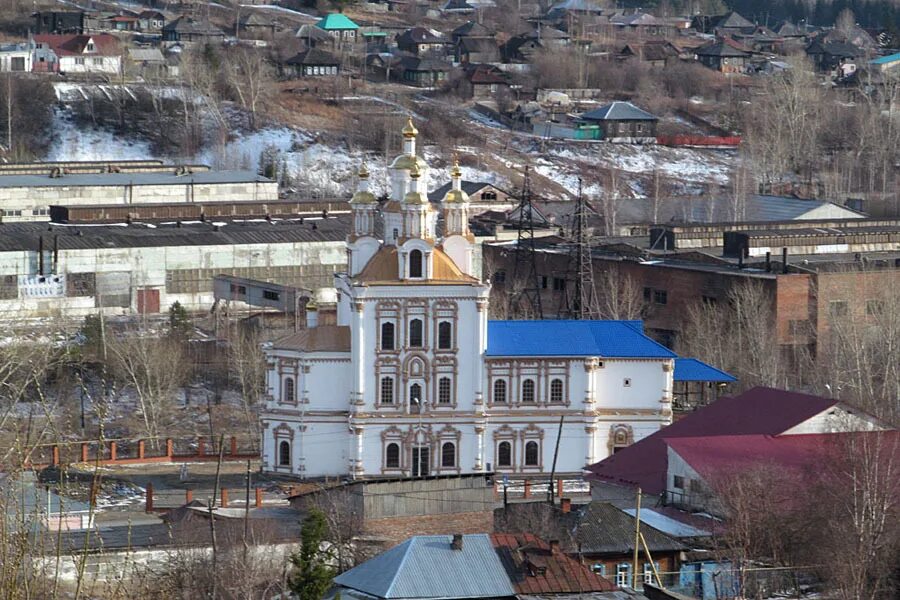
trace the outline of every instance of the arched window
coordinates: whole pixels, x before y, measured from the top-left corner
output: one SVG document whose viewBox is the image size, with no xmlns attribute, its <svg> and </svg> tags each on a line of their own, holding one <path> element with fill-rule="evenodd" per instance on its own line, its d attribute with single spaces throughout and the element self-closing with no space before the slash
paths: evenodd
<svg viewBox="0 0 900 600">
<path fill-rule="evenodd" d="M 507 441 L 501 441 L 498 446 L 497 465 L 501 467 L 507 467 L 512 466 L 512 452 L 511 443 Z"/>
<path fill-rule="evenodd" d="M 438 382 L 438 404 L 451 404 L 451 379 L 448 377 L 441 377 Z"/>
<path fill-rule="evenodd" d="M 389 322 L 384 322 L 381 327 L 381 350 L 394 350 L 395 331 L 395 327 L 393 323 Z"/>
<path fill-rule="evenodd" d="M 537 441 L 528 441 L 525 446 L 525 466 L 539 466 L 539 447 Z"/>
<path fill-rule="evenodd" d="M 535 400 L 535 382 L 531 379 L 525 379 L 522 384 L 522 392 L 521 399 L 523 403 L 533 403 Z"/>
<path fill-rule="evenodd" d="M 456 454 L 455 445 L 449 441 L 442 444 L 441 451 L 441 466 L 447 468 L 451 468 L 456 466 Z"/>
<path fill-rule="evenodd" d="M 561 379 L 552 379 L 550 386 L 550 403 L 563 403 L 563 383 Z"/>
<path fill-rule="evenodd" d="M 423 277 L 423 255 L 421 251 L 416 249 L 411 251 L 409 254 L 409 277 L 414 277 L 419 278 Z"/>
<path fill-rule="evenodd" d="M 279 443 L 278 462 L 279 466 L 291 466 L 291 453 L 290 442 L 286 441 L 282 441 Z"/>
<path fill-rule="evenodd" d="M 439 322 L 438 329 L 438 345 L 439 349 L 452 349 L 452 326 L 450 322 Z"/>
<path fill-rule="evenodd" d="M 422 389 L 419 383 L 413 383 L 409 388 L 409 396 L 410 408 L 415 412 L 420 412 L 423 407 L 424 400 L 422 396 Z"/>
<path fill-rule="evenodd" d="M 385 456 L 385 468 L 400 468 L 400 448 L 398 444 L 393 442 L 386 445 Z"/>
<path fill-rule="evenodd" d="M 493 403 L 506 403 L 506 392 L 507 388 L 506 381 L 501 379 L 499 379 L 494 382 L 493 393 Z"/>
<path fill-rule="evenodd" d="M 411 347 L 418 348 L 423 346 L 423 321 L 419 319 L 414 319 L 410 321 L 409 330 L 409 346 Z"/>
<path fill-rule="evenodd" d="M 386 376 L 381 378 L 380 384 L 380 402 L 383 404 L 392 404 L 394 401 L 394 386 L 393 377 Z"/>
<path fill-rule="evenodd" d="M 289 376 L 284 378 L 283 395 L 283 402 L 288 403 L 295 403 L 296 399 L 296 395 L 295 384 L 294 378 Z"/>
</svg>

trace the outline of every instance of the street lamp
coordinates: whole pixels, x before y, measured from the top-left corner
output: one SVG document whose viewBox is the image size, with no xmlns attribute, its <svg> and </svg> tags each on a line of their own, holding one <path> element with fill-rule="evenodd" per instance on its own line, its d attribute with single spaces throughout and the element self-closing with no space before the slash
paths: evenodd
<svg viewBox="0 0 900 600">
<path fill-rule="evenodd" d="M 427 406 L 427 400 L 422 400 L 417 397 L 411 398 L 411 403 L 415 405 L 419 416 L 418 419 L 418 429 L 416 437 L 420 434 L 422 434 L 422 415 Z M 418 452 L 415 457 L 415 466 L 418 470 L 420 475 L 424 478 L 427 474 L 423 472 L 422 463 L 422 454 L 424 445 L 416 445 Z M 416 438 L 415 443 L 419 444 L 419 442 Z M 427 471 L 427 462 L 425 471 Z M 423 444 L 424 442 L 424 435 L 423 437 Z"/>
</svg>

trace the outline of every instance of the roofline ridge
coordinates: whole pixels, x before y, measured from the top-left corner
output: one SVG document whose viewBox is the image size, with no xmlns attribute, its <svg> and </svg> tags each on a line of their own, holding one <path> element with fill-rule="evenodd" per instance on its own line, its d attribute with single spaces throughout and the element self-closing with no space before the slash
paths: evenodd
<svg viewBox="0 0 900 600">
<path fill-rule="evenodd" d="M 397 582 L 398 575 L 405 565 L 410 554 L 415 541 L 420 536 L 412 536 L 398 546 L 406 545 L 403 555 L 397 567 L 394 572 L 390 582 L 385 592 L 385 598 L 389 598 L 393 589 Z"/>
</svg>

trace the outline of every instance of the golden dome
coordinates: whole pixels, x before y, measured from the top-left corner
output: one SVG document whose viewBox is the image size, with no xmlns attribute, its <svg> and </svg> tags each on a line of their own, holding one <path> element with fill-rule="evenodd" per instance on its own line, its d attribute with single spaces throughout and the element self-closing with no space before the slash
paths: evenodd
<svg viewBox="0 0 900 600">
<path fill-rule="evenodd" d="M 461 177 L 462 175 L 461 169 L 459 163 L 458 156 L 454 155 L 454 163 L 451 169 L 451 176 L 456 178 L 457 177 Z"/>
<path fill-rule="evenodd" d="M 461 190 L 456 190 L 450 189 L 446 194 L 443 200 L 443 203 L 465 203 L 469 202 L 469 196 L 465 191 Z"/>
<path fill-rule="evenodd" d="M 428 165 L 421 157 L 414 155 L 401 155 L 396 157 L 390 166 L 391 169 L 397 169 L 410 170 L 415 164 L 420 170 L 424 170 Z"/>
<path fill-rule="evenodd" d="M 413 123 L 411 116 L 407 122 L 406 126 L 402 130 L 402 135 L 407 138 L 413 138 L 417 136 L 419 132 L 415 127 Z"/>
<path fill-rule="evenodd" d="M 413 163 L 412 167 L 410 169 L 410 177 L 414 179 L 418 179 L 421 175 L 421 170 L 418 164 L 417 163 Z"/>
<path fill-rule="evenodd" d="M 349 203 L 355 205 L 364 204 L 377 204 L 377 198 L 371 192 L 365 191 L 357 191 L 352 197 Z"/>
<path fill-rule="evenodd" d="M 404 203 L 408 205 L 429 205 L 428 201 L 424 194 L 420 192 L 415 191 L 411 191 L 407 193 L 404 199 Z"/>
</svg>

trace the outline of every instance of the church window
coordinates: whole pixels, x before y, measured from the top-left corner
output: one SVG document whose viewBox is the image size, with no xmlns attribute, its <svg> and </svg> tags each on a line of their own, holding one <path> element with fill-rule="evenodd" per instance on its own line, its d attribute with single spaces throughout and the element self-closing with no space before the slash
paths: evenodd
<svg viewBox="0 0 900 600">
<path fill-rule="evenodd" d="M 414 278 L 419 278 L 423 277 L 423 253 L 419 250 L 412 250 L 409 254 L 409 277 Z"/>
<path fill-rule="evenodd" d="M 507 389 L 506 380 L 499 379 L 494 382 L 493 391 L 493 403 L 506 403 L 506 393 Z"/>
<path fill-rule="evenodd" d="M 399 230 L 396 228 L 395 227 L 392 231 L 392 236 L 394 240 L 397 240 L 399 237 Z"/>
<path fill-rule="evenodd" d="M 282 441 L 279 443 L 278 462 L 279 466 L 291 466 L 291 453 L 290 442 L 286 441 Z"/>
<path fill-rule="evenodd" d="M 450 322 L 445 321 L 438 324 L 438 345 L 439 349 L 452 349 L 452 326 Z"/>
<path fill-rule="evenodd" d="M 441 466 L 445 468 L 451 468 L 456 466 L 456 450 L 455 445 L 451 442 L 446 442 L 442 444 L 441 451 Z"/>
<path fill-rule="evenodd" d="M 284 385 L 283 392 L 282 401 L 286 403 L 296 403 L 296 396 L 295 383 L 294 378 L 289 376 L 284 379 Z"/>
<path fill-rule="evenodd" d="M 381 350 L 393 350 L 394 348 L 395 328 L 393 323 L 389 322 L 384 322 L 381 327 Z"/>
<path fill-rule="evenodd" d="M 501 441 L 498 445 L 497 465 L 501 467 L 508 467 L 512 466 L 512 452 L 511 443 L 507 441 Z"/>
<path fill-rule="evenodd" d="M 423 345 L 423 321 L 419 319 L 414 319 L 410 321 L 409 334 L 409 346 L 415 348 L 421 348 Z"/>
<path fill-rule="evenodd" d="M 451 404 L 451 381 L 449 377 L 440 377 L 438 384 L 438 404 Z"/>
<path fill-rule="evenodd" d="M 381 378 L 380 397 L 380 402 L 383 404 L 392 404 L 394 400 L 394 382 L 392 377 L 387 376 Z"/>
<path fill-rule="evenodd" d="M 561 379 L 552 379 L 550 386 L 550 403 L 563 403 L 563 383 Z"/>
<path fill-rule="evenodd" d="M 417 412 L 421 411 L 423 401 L 422 394 L 422 389 L 419 383 L 413 383 L 409 388 L 409 392 L 410 406 L 413 410 Z"/>
<path fill-rule="evenodd" d="M 535 385 L 534 380 L 530 379 L 525 379 L 522 384 L 522 395 L 521 399 L 523 403 L 533 403 L 535 400 Z"/>
<path fill-rule="evenodd" d="M 400 448 L 398 444 L 393 442 L 386 445 L 385 456 L 385 467 L 391 469 L 395 469 L 400 467 Z"/>
<path fill-rule="evenodd" d="M 539 447 L 537 441 L 528 441 L 525 446 L 525 466 L 539 466 Z"/>
</svg>

